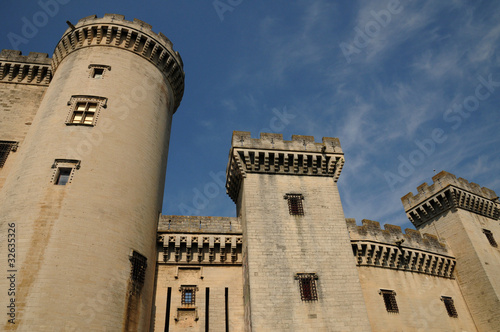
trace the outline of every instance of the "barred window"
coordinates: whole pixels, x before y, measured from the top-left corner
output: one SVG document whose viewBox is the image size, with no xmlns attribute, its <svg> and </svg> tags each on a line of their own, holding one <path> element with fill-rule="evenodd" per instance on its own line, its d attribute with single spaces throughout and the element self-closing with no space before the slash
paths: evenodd
<svg viewBox="0 0 500 332">
<path fill-rule="evenodd" d="M 492 232 L 488 230 L 484 229 L 483 228 L 483 232 L 487 238 L 491 246 L 496 247 L 494 248 L 498 247 L 498 245 L 494 237 Z"/>
<path fill-rule="evenodd" d="M 299 281 L 299 287 L 302 301 L 317 301 L 318 299 L 317 291 L 316 286 L 316 281 L 319 277 L 314 273 L 296 273 L 295 279 Z"/>
<path fill-rule="evenodd" d="M 181 301 L 182 305 L 189 306 L 194 306 L 195 302 L 197 286 L 193 285 L 184 285 L 180 287 L 181 295 Z"/>
<path fill-rule="evenodd" d="M 0 141 L 0 167 L 1 169 L 4 165 L 8 156 L 11 151 L 16 151 L 18 146 L 18 142 L 8 141 Z"/>
<path fill-rule="evenodd" d="M 303 205 L 302 203 L 303 199 L 304 199 L 302 194 L 286 194 L 284 197 L 288 202 L 289 211 L 290 215 L 300 215 L 300 216 L 304 215 Z"/>
<path fill-rule="evenodd" d="M 457 318 L 458 316 L 458 314 L 454 305 L 454 302 L 452 298 L 451 297 L 443 296 L 442 295 L 441 299 L 444 303 L 448 314 L 450 317 Z"/>
<path fill-rule="evenodd" d="M 395 313 L 399 313 L 399 311 L 396 299 L 396 295 L 395 291 L 391 290 L 387 290 L 381 289 L 379 293 L 383 296 L 384 303 L 386 308 L 387 312 Z"/>
<path fill-rule="evenodd" d="M 129 259 L 130 259 L 131 265 L 131 278 L 136 284 L 141 286 L 144 284 L 145 276 L 147 265 L 147 258 L 139 253 L 135 251 L 133 251 L 133 252 Z"/>
</svg>

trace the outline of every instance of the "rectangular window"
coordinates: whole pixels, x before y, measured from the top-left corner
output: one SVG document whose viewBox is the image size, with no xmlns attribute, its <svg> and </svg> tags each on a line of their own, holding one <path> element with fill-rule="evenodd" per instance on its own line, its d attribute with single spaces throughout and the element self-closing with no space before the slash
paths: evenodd
<svg viewBox="0 0 500 332">
<path fill-rule="evenodd" d="M 71 159 L 56 159 L 52 165 L 52 169 L 54 169 L 52 175 L 51 182 L 56 185 L 60 185 L 64 186 L 71 183 L 74 175 L 75 171 L 76 170 L 80 169 L 80 161 Z"/>
<path fill-rule="evenodd" d="M 395 313 L 399 313 L 398 304 L 397 306 L 396 297 L 396 293 L 392 290 L 387 290 L 381 289 L 379 293 L 383 296 L 384 303 L 386 308 L 387 312 Z"/>
<path fill-rule="evenodd" d="M 134 250 L 132 254 L 129 258 L 129 259 L 131 263 L 131 279 L 134 281 L 136 285 L 141 286 L 144 284 L 145 276 L 147 265 L 147 258 L 139 253 L 135 251 Z"/>
<path fill-rule="evenodd" d="M 304 215 L 303 205 L 302 203 L 303 199 L 304 199 L 302 194 L 286 194 L 284 197 L 288 202 L 289 211 L 290 215 L 300 215 L 300 216 Z"/>
<path fill-rule="evenodd" d="M 100 79 L 102 79 L 103 78 L 104 70 L 103 68 L 94 68 L 93 73 L 93 78 Z"/>
<path fill-rule="evenodd" d="M 10 152 L 12 151 L 16 151 L 17 149 L 18 144 L 17 142 L 9 141 L 0 141 L 0 167 L 1 169 L 4 165 Z"/>
<path fill-rule="evenodd" d="M 89 68 L 89 76 L 90 78 L 99 79 L 103 79 L 105 76 L 107 71 L 111 71 L 111 66 L 100 64 L 90 64 L 88 68 Z"/>
<path fill-rule="evenodd" d="M 295 279 L 299 281 L 299 287 L 302 301 L 317 301 L 318 299 L 317 291 L 316 286 L 316 281 L 318 278 L 315 273 L 296 273 Z"/>
<path fill-rule="evenodd" d="M 496 247 L 494 248 L 498 247 L 498 245 L 494 237 L 492 232 L 488 230 L 484 229 L 483 228 L 483 232 L 487 238 L 491 246 Z"/>
<path fill-rule="evenodd" d="M 442 295 L 441 299 L 444 303 L 448 314 L 450 317 L 457 318 L 458 316 L 454 303 L 453 299 L 451 297 L 443 296 Z"/>
<path fill-rule="evenodd" d="M 59 168 L 58 173 L 56 177 L 56 182 L 55 180 L 54 184 L 59 185 L 66 185 L 69 181 L 72 170 L 72 168 Z"/>
<path fill-rule="evenodd" d="M 95 115 L 97 108 L 97 103 L 82 102 L 78 102 L 80 103 L 77 103 L 75 111 L 73 113 L 73 117 L 71 121 L 74 124 L 81 124 L 92 125 L 94 121 Z"/>
<path fill-rule="evenodd" d="M 181 301 L 182 305 L 190 306 L 194 306 L 195 304 L 195 300 L 196 288 L 198 287 L 191 285 L 187 285 L 185 286 L 181 286 Z"/>
<path fill-rule="evenodd" d="M 70 101 L 68 103 L 70 106 L 70 110 L 66 120 L 66 125 L 76 125 L 95 126 L 101 109 L 106 107 L 107 98 L 94 96 L 72 96 Z"/>
</svg>

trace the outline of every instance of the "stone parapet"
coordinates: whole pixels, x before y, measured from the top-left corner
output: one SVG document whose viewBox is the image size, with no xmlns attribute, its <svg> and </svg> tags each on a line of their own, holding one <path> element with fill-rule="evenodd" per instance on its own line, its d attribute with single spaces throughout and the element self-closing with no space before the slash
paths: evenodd
<svg viewBox="0 0 500 332">
<path fill-rule="evenodd" d="M 232 147 L 230 151 L 229 160 L 226 172 L 226 190 L 231 199 L 236 202 L 242 178 L 246 177 L 246 173 L 260 173 L 294 175 L 321 176 L 332 177 L 337 182 L 344 163 L 344 156 L 338 138 L 323 138 L 322 143 L 316 143 L 313 136 L 292 135 L 292 141 L 284 141 L 282 134 L 261 133 L 259 139 L 253 139 L 249 132 L 234 131 L 232 138 Z"/>
<path fill-rule="evenodd" d="M 448 210 L 455 208 L 459 208 L 497 220 L 500 218 L 500 205 L 496 193 L 492 190 L 484 187 L 480 187 L 478 184 L 470 182 L 462 178 L 457 179 L 454 174 L 443 171 L 432 178 L 434 183 L 430 186 L 425 182 L 417 188 L 418 192 L 415 196 L 411 192 L 401 198 L 403 204 L 407 215 L 409 219 L 416 227 L 420 226 Z"/>
<path fill-rule="evenodd" d="M 221 217 L 199 216 L 187 216 L 165 215 L 161 215 L 159 221 L 158 228 L 158 232 L 171 233 L 178 233 L 215 234 L 240 234 L 242 233 L 240 220 L 235 217 Z"/>
<path fill-rule="evenodd" d="M 173 234 L 158 234 L 158 240 L 162 245 L 162 254 L 158 256 L 158 262 L 162 263 L 181 264 L 193 264 L 198 265 L 208 264 L 212 265 L 217 264 L 241 264 L 242 242 L 242 235 L 225 235 L 193 234 L 189 233 Z"/>
<path fill-rule="evenodd" d="M 98 18 L 94 15 L 83 18 L 74 26 L 68 28 L 56 47 L 54 53 L 52 66 L 55 73 L 58 66 L 63 59 L 74 51 L 84 47 L 103 46 L 120 48 L 137 54 L 157 66 L 167 79 L 172 87 L 174 98 L 174 112 L 181 102 L 184 90 L 184 78 L 183 63 L 179 53 L 173 50 L 172 43 L 168 38 L 161 33 L 157 34 L 152 31 L 152 26 L 137 19 L 131 21 L 125 20 L 124 15 L 110 14 L 105 14 L 103 18 Z"/>
<path fill-rule="evenodd" d="M 428 234 L 422 234 L 418 231 L 411 229 L 406 229 L 404 234 L 399 226 L 385 224 L 383 231 L 378 222 L 364 219 L 361 226 L 357 226 L 354 219 L 346 219 L 351 241 L 354 257 L 358 266 L 369 266 L 399 270 L 410 272 L 421 273 L 440 277 L 453 278 L 453 273 L 456 263 L 455 258 L 449 253 L 445 244 L 441 243 L 436 236 Z"/>
<path fill-rule="evenodd" d="M 21 51 L 3 49 L 0 54 L 0 82 L 5 83 L 32 84 L 48 86 L 52 77 L 52 73 L 51 60 L 46 53 L 31 52 L 26 56 L 22 55 Z"/>
</svg>

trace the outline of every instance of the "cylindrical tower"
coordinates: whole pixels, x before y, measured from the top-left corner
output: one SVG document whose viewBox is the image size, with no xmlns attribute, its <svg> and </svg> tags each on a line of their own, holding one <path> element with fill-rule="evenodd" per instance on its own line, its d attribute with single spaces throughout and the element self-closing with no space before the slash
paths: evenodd
<svg viewBox="0 0 500 332">
<path fill-rule="evenodd" d="M 67 30 L 55 49 L 52 68 L 54 75 L 24 142 L 19 148 L 16 161 L 0 195 L 2 238 L 7 238 L 7 226 L 15 224 L 16 240 L 15 265 L 1 269 L 14 271 L 16 324 L 2 323 L 3 330 L 43 331 L 148 331 L 154 282 L 157 221 L 161 209 L 172 115 L 180 104 L 184 87 L 183 61 L 164 35 L 154 33 L 149 25 L 139 20 L 127 21 L 120 15 L 107 14 L 102 18 L 86 17 Z M 7 252 L 5 241 L 1 252 Z M 2 283 L 11 282 L 2 276 Z"/>
</svg>

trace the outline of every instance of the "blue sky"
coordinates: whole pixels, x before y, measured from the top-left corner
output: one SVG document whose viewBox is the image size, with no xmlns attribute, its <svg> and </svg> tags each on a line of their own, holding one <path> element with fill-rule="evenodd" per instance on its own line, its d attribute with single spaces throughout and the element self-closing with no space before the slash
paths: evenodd
<svg viewBox="0 0 500 332">
<path fill-rule="evenodd" d="M 6 0 L 2 2 L 0 48 L 19 48 L 25 55 L 31 51 L 51 53 L 67 26 L 65 20 L 75 23 L 81 18 L 93 14 L 116 13 L 125 15 L 126 19 L 138 18 L 152 25 L 155 32 L 162 32 L 171 39 L 183 58 L 186 81 L 184 98 L 173 120 L 163 213 L 223 216 L 235 216 L 235 207 L 222 188 L 221 175 L 225 170 L 233 130 L 250 131 L 256 139 L 261 132 L 280 132 L 289 140 L 293 134 L 310 135 L 321 141 L 321 137 L 339 137 L 347 160 L 339 184 L 345 215 L 360 220 L 364 218 L 409 227 L 399 198 L 424 182 L 430 183 L 435 171 L 445 170 L 500 192 L 499 117 L 500 93 L 500 2 L 455 0 L 443 1 L 380 0 L 360 1 L 337 1 L 315 0 L 302 1 L 220 0 L 190 1 L 184 0 L 138 1 L 50 0 L 34 1 Z M 34 34 L 20 42 L 13 42 L 13 35 L 23 36 L 23 25 L 37 19 L 39 26 Z"/>
</svg>

